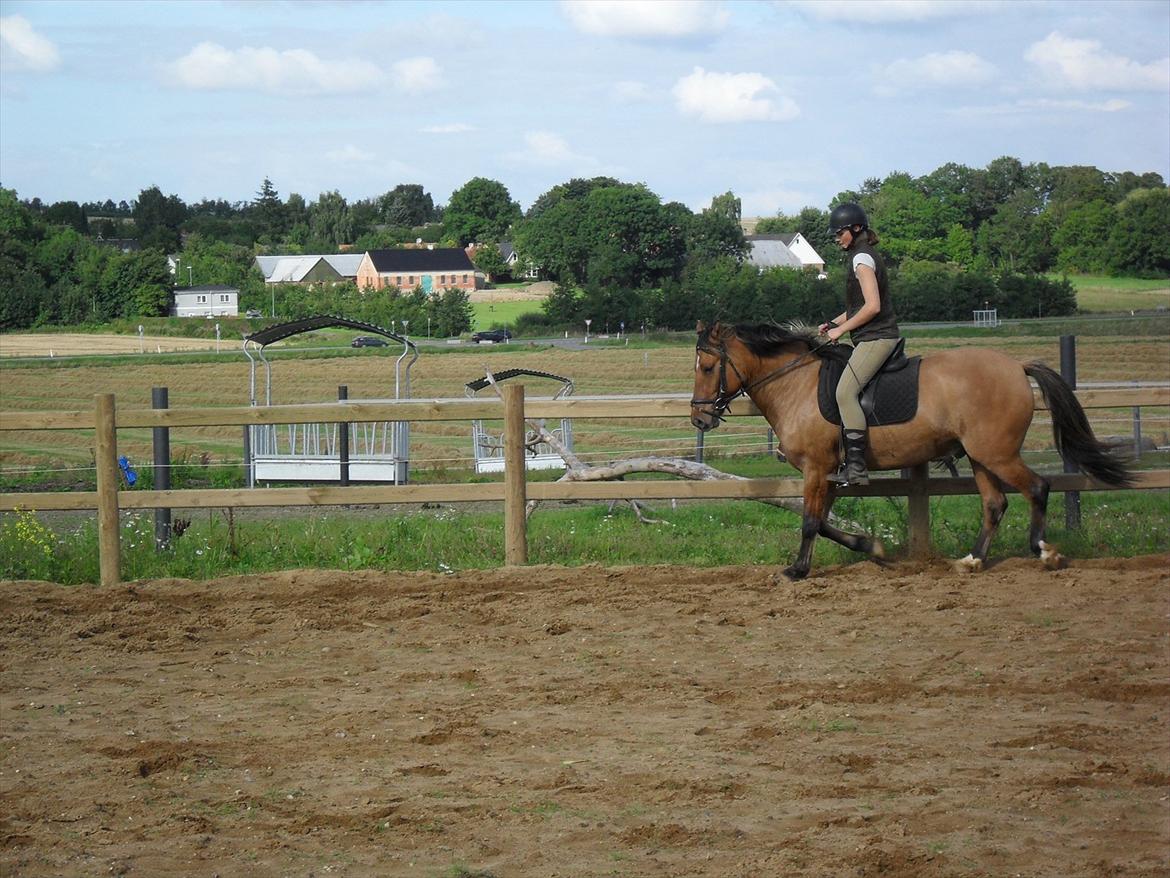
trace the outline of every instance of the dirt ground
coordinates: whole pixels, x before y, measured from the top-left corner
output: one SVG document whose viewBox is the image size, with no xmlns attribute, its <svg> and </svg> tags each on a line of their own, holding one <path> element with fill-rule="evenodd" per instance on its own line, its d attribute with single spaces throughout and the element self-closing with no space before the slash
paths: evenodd
<svg viewBox="0 0 1170 878">
<path fill-rule="evenodd" d="M 0 874 L 24 875 L 485 876 L 1165 876 L 1170 865 L 1170 555 L 1115 561 L 1080 561 L 1054 574 L 1018 558 L 965 578 L 940 563 L 832 567 L 799 584 L 773 581 L 773 568 L 595 567 L 502 569 L 450 575 L 297 571 L 203 582 L 153 581 L 106 589 L 20 582 L 0 584 Z"/>
</svg>

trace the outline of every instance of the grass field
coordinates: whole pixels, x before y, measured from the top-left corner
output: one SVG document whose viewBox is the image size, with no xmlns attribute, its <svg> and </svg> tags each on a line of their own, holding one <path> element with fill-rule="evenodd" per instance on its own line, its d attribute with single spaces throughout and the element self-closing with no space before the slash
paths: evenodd
<svg viewBox="0 0 1170 878">
<path fill-rule="evenodd" d="M 498 327 L 514 328 L 516 319 L 523 314 L 540 311 L 542 302 L 533 300 L 521 300 L 517 301 L 481 302 L 474 302 L 472 306 L 474 310 L 473 329 L 480 330 Z"/>
<path fill-rule="evenodd" d="M 1083 312 L 1103 313 L 1136 310 L 1170 309 L 1170 279 L 1152 279 L 1122 278 L 1094 275 L 1071 275 L 1066 278 L 1071 282 L 1076 291 L 1078 309 Z M 1050 275 L 1051 279 L 1058 280 L 1064 276 Z"/>
</svg>

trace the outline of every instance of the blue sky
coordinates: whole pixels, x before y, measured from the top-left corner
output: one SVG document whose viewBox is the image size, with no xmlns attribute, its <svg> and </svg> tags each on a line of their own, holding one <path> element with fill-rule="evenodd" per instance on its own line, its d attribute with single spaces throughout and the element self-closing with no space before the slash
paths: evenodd
<svg viewBox="0 0 1170 878">
<path fill-rule="evenodd" d="M 267 175 L 283 197 L 295 191 L 309 199 L 334 188 L 351 200 L 380 194 L 401 183 L 421 183 L 440 205 L 473 176 L 500 180 L 525 209 L 548 188 L 574 177 L 605 175 L 645 184 L 662 197 L 698 209 L 729 189 L 742 199 L 745 216 L 827 206 L 836 193 L 897 170 L 921 175 L 951 161 L 979 167 L 1004 154 L 1029 162 L 1095 165 L 1103 170 L 1170 173 L 1170 0 L 1104 2 L 921 0 L 698 2 L 622 0 L 599 2 L 368 2 L 225 0 L 138 2 L 0 0 L 0 185 L 43 200 L 130 200 L 152 183 L 191 202 L 209 196 L 248 201 Z"/>
</svg>

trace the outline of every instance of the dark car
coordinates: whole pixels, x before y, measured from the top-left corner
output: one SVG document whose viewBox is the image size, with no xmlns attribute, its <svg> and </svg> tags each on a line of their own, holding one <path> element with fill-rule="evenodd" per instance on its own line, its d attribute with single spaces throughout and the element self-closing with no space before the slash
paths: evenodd
<svg viewBox="0 0 1170 878">
<path fill-rule="evenodd" d="M 472 335 L 472 341 L 476 343 L 486 342 L 497 343 L 505 342 L 511 339 L 512 335 L 508 329 L 491 329 L 477 332 Z"/>
<path fill-rule="evenodd" d="M 372 336 L 357 336 L 351 342 L 351 347 L 357 348 L 366 347 L 384 347 L 388 346 L 388 341 L 380 337 Z"/>
</svg>

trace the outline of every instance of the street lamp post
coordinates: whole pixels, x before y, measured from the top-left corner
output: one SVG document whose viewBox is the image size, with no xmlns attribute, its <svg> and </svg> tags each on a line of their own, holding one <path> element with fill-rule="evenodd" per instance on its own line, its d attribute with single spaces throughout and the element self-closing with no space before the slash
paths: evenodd
<svg viewBox="0 0 1170 878">
<path fill-rule="evenodd" d="M 408 339 L 408 333 L 409 319 L 403 319 L 403 337 Z"/>
<path fill-rule="evenodd" d="M 271 300 L 270 317 L 275 320 L 275 285 L 270 285 L 271 289 Z"/>
<path fill-rule="evenodd" d="M 188 265 L 189 277 L 189 287 L 193 285 L 193 266 Z"/>
<path fill-rule="evenodd" d="M 585 319 L 586 330 L 584 342 L 588 344 L 589 336 L 589 330 L 592 320 L 593 319 Z"/>
</svg>

